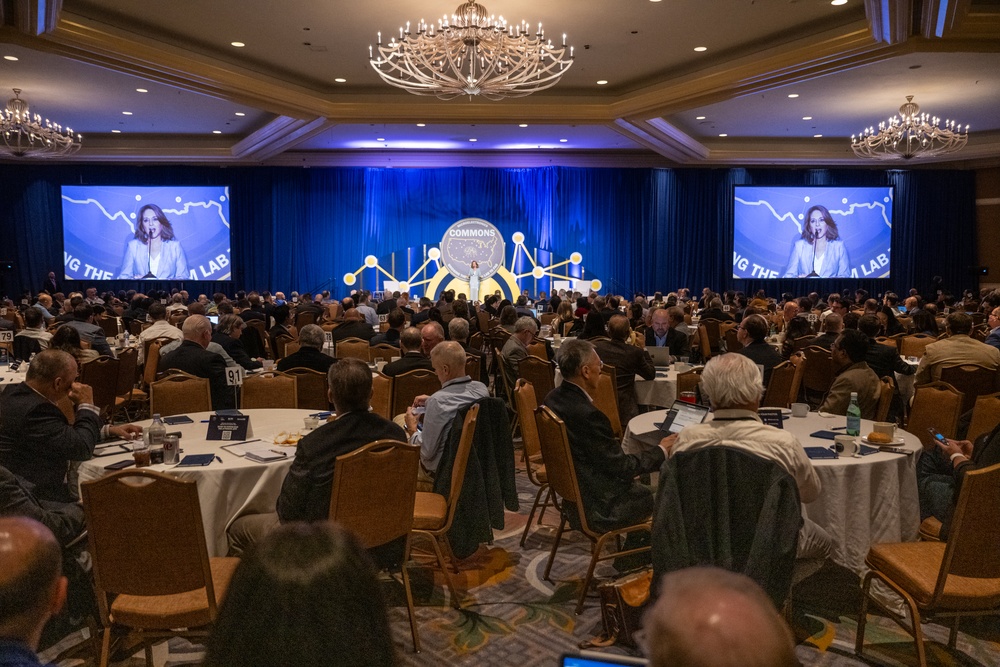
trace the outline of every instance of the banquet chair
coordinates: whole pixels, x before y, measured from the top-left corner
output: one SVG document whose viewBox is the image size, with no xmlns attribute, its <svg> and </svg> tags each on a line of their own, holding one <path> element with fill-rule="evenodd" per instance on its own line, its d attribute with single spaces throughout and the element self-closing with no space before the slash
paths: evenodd
<svg viewBox="0 0 1000 667">
<path fill-rule="evenodd" d="M 831 351 L 818 346 L 808 346 L 803 351 L 805 362 L 805 368 L 802 378 L 802 384 L 806 401 L 813 408 L 818 408 L 826 394 L 832 386 L 834 375 Z"/>
<path fill-rule="evenodd" d="M 115 338 L 119 332 L 119 320 L 115 317 L 102 317 L 95 320 L 95 323 L 99 325 L 107 338 Z"/>
<path fill-rule="evenodd" d="M 294 324 L 295 324 L 296 329 L 301 330 L 302 327 L 311 324 L 316 324 L 317 320 L 317 314 L 307 311 L 305 312 L 300 312 L 296 313 Z"/>
<path fill-rule="evenodd" d="M 798 352 L 811 345 L 816 336 L 811 334 L 795 338 L 792 342 L 792 346 L 793 352 Z"/>
<path fill-rule="evenodd" d="M 143 324 L 145 323 L 135 319 L 131 319 L 128 321 L 129 331 L 132 336 L 139 336 L 144 329 Z"/>
<path fill-rule="evenodd" d="M 602 367 L 592 404 L 608 417 L 615 438 L 620 441 L 623 435 L 623 426 L 620 416 L 617 393 L 616 368 L 605 363 Z"/>
<path fill-rule="evenodd" d="M 107 667 L 112 651 L 112 638 L 124 631 L 119 646 L 132 646 L 136 640 L 144 646 L 147 666 L 152 664 L 152 645 L 171 637 L 204 638 L 217 617 L 218 603 L 224 595 L 239 558 L 209 558 L 196 483 L 146 469 L 122 471 L 97 480 L 82 483 L 80 489 L 88 530 L 94 585 L 103 633 L 99 662 L 100 667 Z"/>
<path fill-rule="evenodd" d="M 286 346 L 289 342 L 293 342 L 296 340 L 292 336 L 284 334 L 279 334 L 273 338 L 273 352 L 276 359 L 281 359 L 287 356 Z"/>
<path fill-rule="evenodd" d="M 482 332 L 476 332 L 470 336 L 468 343 L 468 347 L 475 350 L 484 351 L 484 336 Z"/>
<path fill-rule="evenodd" d="M 906 426 L 906 430 L 918 437 L 925 449 L 935 445 L 927 429 L 933 427 L 948 438 L 955 438 L 957 431 L 958 421 L 963 400 L 962 394 L 945 382 L 933 382 L 916 386 Z"/>
<path fill-rule="evenodd" d="M 365 549 L 373 549 L 401 538 L 405 541 L 400 568 L 415 654 L 421 651 L 407 564 L 410 559 L 410 543 L 414 517 L 414 509 L 420 450 L 419 446 L 391 440 L 379 440 L 336 458 L 331 495 L 329 518 L 354 535 Z"/>
<path fill-rule="evenodd" d="M 540 525 L 546 508 L 555 503 L 546 476 L 545 465 L 542 457 L 538 431 L 534 415 L 538 407 L 535 392 L 531 383 L 523 379 L 519 379 L 515 387 L 515 402 L 521 426 L 522 445 L 525 457 L 526 471 L 529 481 L 538 489 L 519 544 L 523 548 L 531 526 L 536 510 L 539 510 L 538 524 Z"/>
<path fill-rule="evenodd" d="M 923 357 L 926 346 L 936 341 L 936 337 L 925 334 L 920 333 L 912 335 L 904 336 L 900 341 L 900 355 L 906 357 L 914 357 L 921 358 Z"/>
<path fill-rule="evenodd" d="M 976 400 L 967 434 L 966 439 L 972 442 L 985 433 L 989 432 L 1000 423 L 1000 392 L 978 396 Z"/>
<path fill-rule="evenodd" d="M 212 405 L 209 380 L 205 378 L 201 378 L 179 371 L 173 373 L 153 382 L 149 387 L 150 403 L 150 414 L 158 414 L 162 417 L 208 411 L 212 411 Z"/>
<path fill-rule="evenodd" d="M 323 411 L 331 410 L 328 395 L 328 384 L 326 374 L 312 369 L 300 367 L 284 371 L 284 375 L 293 377 L 296 381 L 297 405 L 298 409 L 307 409 Z"/>
<path fill-rule="evenodd" d="M 947 383 L 963 394 L 964 398 L 959 414 L 963 414 L 973 409 L 977 397 L 995 392 L 998 388 L 997 386 L 998 374 L 996 370 L 973 364 L 965 364 L 963 365 L 945 366 L 941 368 L 940 380 Z"/>
<path fill-rule="evenodd" d="M 93 403 L 99 409 L 101 418 L 106 421 L 110 420 L 115 404 L 118 386 L 118 379 L 120 363 L 118 359 L 107 356 L 103 356 L 83 364 L 80 369 L 80 380 L 83 384 L 90 385 L 93 390 Z"/>
<path fill-rule="evenodd" d="M 285 343 L 285 355 L 289 356 L 298 352 L 301 348 L 300 342 L 296 340 L 297 341 L 290 341 Z"/>
<path fill-rule="evenodd" d="M 380 373 L 374 373 L 372 380 L 372 392 L 371 405 L 372 411 L 387 419 L 391 419 L 395 416 L 391 411 L 393 395 L 393 378 Z"/>
<path fill-rule="evenodd" d="M 880 383 L 880 389 L 879 400 L 877 404 L 875 421 L 883 422 L 887 421 L 893 397 L 896 392 L 895 380 L 891 377 L 882 377 Z"/>
<path fill-rule="evenodd" d="M 40 352 L 41 350 L 40 340 L 26 336 L 15 336 L 12 345 L 11 353 L 14 359 L 25 361 L 29 360 L 31 356 Z"/>
<path fill-rule="evenodd" d="M 477 321 L 479 326 L 478 327 L 480 332 L 487 332 L 490 327 L 490 317 L 488 312 L 480 310 L 476 312 Z"/>
<path fill-rule="evenodd" d="M 650 551 L 650 546 L 622 550 L 618 545 L 619 538 L 633 532 L 651 530 L 650 520 L 604 533 L 591 529 L 584 511 L 565 424 L 559 417 L 545 405 L 536 410 L 535 416 L 543 460 L 545 461 L 547 480 L 555 494 L 563 501 L 568 501 L 575 507 L 581 531 L 591 544 L 591 556 L 587 572 L 581 587 L 575 611 L 578 616 L 583 608 L 586 595 L 598 561 Z M 544 579 L 550 581 L 550 574 L 553 562 L 568 520 L 563 513 L 544 573 Z M 613 547 L 611 552 L 601 555 L 609 540 Z"/>
<path fill-rule="evenodd" d="M 80 348 L 84 350 L 88 350 L 92 349 L 93 345 L 92 345 L 91 341 L 85 339 L 81 339 L 80 344 Z"/>
<path fill-rule="evenodd" d="M 478 380 L 480 377 L 482 357 L 478 356 L 467 354 L 465 368 L 467 375 L 474 380 Z"/>
<path fill-rule="evenodd" d="M 698 386 L 701 380 L 702 368 L 693 368 L 693 369 L 683 372 L 677 374 L 677 395 L 679 398 L 681 394 L 687 392 L 697 392 Z"/>
<path fill-rule="evenodd" d="M 143 359 L 146 360 L 149 356 L 149 349 L 154 342 L 158 343 L 160 349 L 166 346 L 174 340 L 166 337 L 159 337 L 157 338 L 148 339 L 142 341 L 143 351 Z"/>
<path fill-rule="evenodd" d="M 176 310 L 168 315 L 168 320 L 170 324 L 180 328 L 182 327 L 184 321 L 188 316 L 188 312 L 185 308 L 185 310 Z"/>
<path fill-rule="evenodd" d="M 461 606 L 458 590 L 445 560 L 445 553 L 451 560 L 455 573 L 460 572 L 448 539 L 448 533 L 451 529 L 464 482 L 466 469 L 472 447 L 480 406 L 474 403 L 466 414 L 451 474 L 451 482 L 448 498 L 436 493 L 417 491 L 415 495 L 412 534 L 430 538 L 439 565 L 444 575 L 451 593 L 451 603 L 458 610 Z"/>
<path fill-rule="evenodd" d="M 996 521 L 995 510 L 1000 504 L 1000 464 L 966 473 L 953 516 L 949 538 L 946 543 L 932 541 L 872 545 L 865 562 L 870 569 L 863 582 L 863 595 L 856 637 L 855 653 L 861 658 L 870 600 L 914 638 L 918 665 L 926 667 L 926 652 L 921 624 L 929 619 L 953 618 L 947 646 L 954 651 L 961 617 L 1000 614 L 1000 524 Z M 871 592 L 872 579 L 878 579 L 904 599 L 910 621 L 884 606 L 879 596 Z"/>
<path fill-rule="evenodd" d="M 541 315 L 539 319 L 541 325 L 543 326 L 550 325 L 555 318 L 557 314 L 552 312 L 546 312 Z"/>
<path fill-rule="evenodd" d="M 791 403 L 795 401 L 797 394 L 796 375 L 800 381 L 802 370 L 789 361 L 785 361 L 773 367 L 765 394 L 761 403 L 761 407 L 768 407 L 789 408 Z"/>
<path fill-rule="evenodd" d="M 127 408 L 138 396 L 139 391 L 135 387 L 138 370 L 137 360 L 139 351 L 135 348 L 127 348 L 118 352 L 119 371 L 116 383 L 115 398 L 110 421 L 113 423 L 119 409 L 125 410 L 128 420 Z M 145 392 L 141 392 L 142 397 L 146 396 Z"/>
<path fill-rule="evenodd" d="M 369 355 L 370 345 L 368 341 L 358 338 L 350 337 L 335 342 L 335 355 L 337 359 L 350 358 L 358 359 L 369 364 L 370 353 Z"/>
<path fill-rule="evenodd" d="M 889 347 L 898 352 L 898 339 L 884 336 L 878 336 L 874 339 L 876 343 Z"/>
<path fill-rule="evenodd" d="M 549 359 L 548 353 L 545 341 L 536 339 L 527 346 L 528 354 L 539 358 L 548 361 Z"/>
<path fill-rule="evenodd" d="M 381 343 L 369 348 L 369 354 L 368 358 L 369 362 L 384 361 L 388 363 L 394 357 L 398 357 L 402 355 L 400 348 L 386 343 Z"/>
<path fill-rule="evenodd" d="M 738 339 L 737 329 L 730 328 L 725 333 L 726 352 L 739 352 L 743 349 L 743 345 Z"/>
<path fill-rule="evenodd" d="M 555 369 L 555 363 L 532 356 L 528 356 L 520 361 L 518 367 L 518 377 L 531 383 L 536 396 L 542 401 L 554 387 Z"/>
<path fill-rule="evenodd" d="M 264 408 L 283 409 L 298 409 L 297 396 L 297 378 L 276 371 L 255 375 L 247 376 L 243 381 L 241 389 L 241 396 L 240 407 L 244 409 Z"/>
<path fill-rule="evenodd" d="M 391 417 L 405 413 L 407 408 L 411 406 L 416 396 L 423 395 L 431 395 L 442 387 L 434 371 L 418 369 L 395 376 L 392 383 L 393 387 L 392 408 Z"/>
<path fill-rule="evenodd" d="M 274 354 L 270 344 L 270 338 L 267 332 L 266 323 L 262 320 L 252 319 L 247 321 L 247 330 L 252 330 L 258 339 L 258 347 L 262 352 L 262 356 L 268 359 L 275 359 Z"/>
</svg>

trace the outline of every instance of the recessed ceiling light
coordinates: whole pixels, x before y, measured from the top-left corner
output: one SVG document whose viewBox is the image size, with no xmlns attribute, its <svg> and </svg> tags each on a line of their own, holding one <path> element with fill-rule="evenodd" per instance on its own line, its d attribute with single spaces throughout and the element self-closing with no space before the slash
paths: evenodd
<svg viewBox="0 0 1000 667">
<path fill-rule="evenodd" d="M 788 98 L 794 99 L 799 97 L 799 94 L 791 93 L 793 94 L 788 94 Z"/>
<path fill-rule="evenodd" d="M 836 6 L 846 5 L 848 0 L 831 0 L 831 5 Z"/>
<path fill-rule="evenodd" d="M 696 120 L 705 120 L 706 118 L 706 116 L 698 116 L 697 115 Z"/>
<path fill-rule="evenodd" d="M 136 92 L 143 93 L 148 93 L 148 90 L 143 88 L 138 88 L 137 87 Z"/>
<path fill-rule="evenodd" d="M 471 138 L 470 137 L 469 142 L 477 142 L 477 139 L 475 138 Z"/>
<path fill-rule="evenodd" d="M 128 116 L 134 115 L 133 114 L 133 112 L 129 111 L 123 111 L 122 114 Z"/>
<path fill-rule="evenodd" d="M 566 143 L 568 140 L 564 138 L 563 139 L 559 139 L 559 142 L 562 143 Z"/>
<path fill-rule="evenodd" d="M 811 116 L 804 116 L 803 115 L 802 120 L 811 120 L 814 118 Z"/>
<path fill-rule="evenodd" d="M 232 43 L 231 41 L 231 46 L 239 48 L 245 47 L 245 43 L 237 41 L 233 41 Z"/>
<path fill-rule="evenodd" d="M 524 128 L 528 127 L 528 124 L 524 123 L 520 124 L 519 123 L 519 127 Z"/>
<path fill-rule="evenodd" d="M 121 133 L 121 130 L 115 129 L 116 130 L 112 130 L 112 133 Z"/>
<path fill-rule="evenodd" d="M 240 111 L 236 112 L 235 111 L 235 115 L 239 117 L 244 117 L 246 114 L 243 112 L 238 112 Z"/>
<path fill-rule="evenodd" d="M 424 127 L 427 125 L 424 123 L 416 123 L 417 127 Z"/>
<path fill-rule="evenodd" d="M 650 0 L 650 2 L 659 2 L 662 0 Z"/>
<path fill-rule="evenodd" d="M 383 138 L 378 138 L 377 137 L 376 141 L 382 142 L 386 140 Z"/>
<path fill-rule="evenodd" d="M 707 47 L 701 46 L 694 48 L 694 51 L 699 52 L 703 52 L 707 51 Z"/>
<path fill-rule="evenodd" d="M 813 134 L 814 138 L 820 138 L 824 136 L 821 134 Z"/>
<path fill-rule="evenodd" d="M 721 133 L 717 136 L 722 137 L 728 137 L 728 134 L 724 133 Z"/>
<path fill-rule="evenodd" d="M 5 58 L 3 59 L 10 61 L 18 61 L 18 59 L 16 56 L 12 56 L 8 55 L 3 57 Z"/>
<path fill-rule="evenodd" d="M 346 79 L 344 78 L 335 78 L 335 82 L 340 83 L 346 83 Z"/>
<path fill-rule="evenodd" d="M 215 134 L 222 134 L 222 131 L 220 130 L 213 130 L 212 133 Z"/>
<path fill-rule="evenodd" d="M 597 83 L 597 85 L 605 85 L 609 82 L 606 80 L 599 80 L 595 83 Z"/>
</svg>

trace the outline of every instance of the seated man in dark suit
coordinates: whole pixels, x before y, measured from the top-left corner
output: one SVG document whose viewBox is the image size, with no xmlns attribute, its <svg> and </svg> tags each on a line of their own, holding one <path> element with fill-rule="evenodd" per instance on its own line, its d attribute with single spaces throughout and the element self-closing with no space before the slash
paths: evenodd
<svg viewBox="0 0 1000 667">
<path fill-rule="evenodd" d="M 325 342 L 325 332 L 319 325 L 310 324 L 303 327 L 299 334 L 300 349 L 278 361 L 277 370 L 282 372 L 295 368 L 306 368 L 326 373 L 336 360 L 321 351 Z"/>
<path fill-rule="evenodd" d="M 274 354 L 278 353 L 277 345 L 276 341 L 279 336 L 292 336 L 291 329 L 293 322 L 290 309 L 287 304 L 274 307 L 271 314 L 275 323 L 268 331 L 269 343 Z M 189 309 L 192 314 L 194 314 L 193 309 Z"/>
<path fill-rule="evenodd" d="M 70 461 L 85 461 L 92 457 L 95 445 L 104 436 L 130 438 L 142 429 L 132 425 L 102 427 L 98 409 L 93 403 L 93 391 L 90 386 L 74 382 L 78 372 L 77 362 L 71 355 L 60 350 L 51 349 L 40 352 L 31 363 L 23 383 L 10 386 L 0 396 L 0 464 L 29 484 L 34 495 L 42 500 L 69 502 L 75 499 L 65 481 Z M 57 404 L 69 400 L 76 408 L 75 420 L 71 425 Z"/>
<path fill-rule="evenodd" d="M 741 322 L 737 335 L 738 340 L 744 346 L 739 352 L 749 358 L 755 363 L 764 367 L 763 386 L 767 388 L 770 378 L 772 369 L 783 361 L 781 353 L 765 341 L 769 328 L 767 321 L 760 315 L 750 315 Z"/>
<path fill-rule="evenodd" d="M 80 335 L 81 340 L 91 342 L 92 348 L 102 355 L 111 356 L 111 350 L 102 328 L 94 323 L 94 314 L 93 307 L 82 302 L 73 309 L 74 320 L 65 324 L 76 329 Z"/>
<path fill-rule="evenodd" d="M 654 310 L 650 320 L 651 324 L 645 333 L 647 347 L 669 347 L 671 357 L 690 356 L 691 352 L 690 340 L 687 334 L 678 329 L 677 325 L 684 322 L 683 310 L 676 306 L 668 309 L 659 308 Z"/>
<path fill-rule="evenodd" d="M 593 404 L 592 396 L 596 393 L 602 363 L 592 344 L 586 340 L 566 339 L 559 350 L 558 361 L 564 381 L 546 396 L 544 403 L 565 423 L 584 510 L 589 526 L 597 531 L 607 531 L 635 524 L 649 518 L 654 506 L 652 490 L 634 479 L 639 475 L 657 470 L 664 461 L 666 450 L 662 447 L 649 448 L 640 456 L 624 453 L 619 442 L 615 439 L 609 419 Z M 577 523 L 575 510 L 564 500 L 563 512 L 572 527 Z"/>
<path fill-rule="evenodd" d="M 896 347 L 884 345 L 875 340 L 881 330 L 881 324 L 876 315 L 864 315 L 859 320 L 857 329 L 869 337 L 869 345 L 865 360 L 870 368 L 879 378 L 888 377 L 895 379 L 893 373 L 899 373 L 905 375 L 913 375 L 916 369 L 903 361 Z"/>
<path fill-rule="evenodd" d="M 340 341 L 349 338 L 359 338 L 366 341 L 370 341 L 375 335 L 374 329 L 364 320 L 364 316 L 355 308 L 349 308 L 344 314 L 344 321 L 333 330 L 333 340 Z"/>
<path fill-rule="evenodd" d="M 0 516 L 19 516 L 33 519 L 41 523 L 51 530 L 60 544 L 64 546 L 81 535 L 84 530 L 85 520 L 82 504 L 75 502 L 62 502 L 38 500 L 30 491 L 30 483 L 22 480 L 4 467 L 0 465 Z"/>
<path fill-rule="evenodd" d="M 429 357 L 423 355 L 421 351 L 422 341 L 421 331 L 414 327 L 405 328 L 400 337 L 400 347 L 402 355 L 400 359 L 389 363 L 383 368 L 383 374 L 387 376 L 392 377 L 417 369 L 434 370 Z"/>
<path fill-rule="evenodd" d="M 184 322 L 182 329 L 184 340 L 179 347 L 162 357 L 159 366 L 160 371 L 179 370 L 195 376 L 209 379 L 211 391 L 212 410 L 232 409 L 236 407 L 235 393 L 232 388 L 227 386 L 225 375 L 226 363 L 221 356 L 205 349 L 212 339 L 212 325 L 204 315 L 190 315 Z"/>
<path fill-rule="evenodd" d="M 818 346 L 830 350 L 833 344 L 842 332 L 844 328 L 843 317 L 836 313 L 829 313 L 823 321 L 822 326 L 823 333 L 815 337 L 809 344 L 811 346 Z"/>
<path fill-rule="evenodd" d="M 369 342 L 371 346 L 382 344 L 387 344 L 398 348 L 400 336 L 405 325 L 405 315 L 402 310 L 395 308 L 387 315 L 388 328 L 384 333 L 380 333 L 373 336 Z"/>
<path fill-rule="evenodd" d="M 608 324 L 609 340 L 599 340 L 594 344 L 602 362 L 615 367 L 620 424 L 624 427 L 639 413 L 635 385 L 636 374 L 646 380 L 654 380 L 656 371 L 648 352 L 631 344 L 631 328 L 627 317 L 620 313 L 610 317 Z"/>
<path fill-rule="evenodd" d="M 378 439 L 406 440 L 403 429 L 377 414 L 369 410 L 372 393 L 372 374 L 366 363 L 356 359 L 349 358 L 338 361 L 328 372 L 328 395 L 336 410 L 337 418 L 303 437 L 297 447 L 295 459 L 283 482 L 275 513 L 245 515 L 235 520 L 228 530 L 232 554 L 239 555 L 278 523 L 326 521 L 329 515 L 335 459 Z"/>
</svg>

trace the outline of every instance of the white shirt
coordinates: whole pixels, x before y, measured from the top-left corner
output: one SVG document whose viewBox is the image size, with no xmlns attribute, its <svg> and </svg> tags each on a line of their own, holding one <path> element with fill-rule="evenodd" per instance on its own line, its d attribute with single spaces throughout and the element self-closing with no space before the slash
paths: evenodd
<svg viewBox="0 0 1000 667">
<path fill-rule="evenodd" d="M 164 320 L 158 320 L 139 334 L 140 345 L 138 349 L 138 364 L 144 363 L 144 354 L 145 342 L 159 338 L 167 338 L 171 340 L 183 340 L 183 332 L 177 327 Z"/>
</svg>

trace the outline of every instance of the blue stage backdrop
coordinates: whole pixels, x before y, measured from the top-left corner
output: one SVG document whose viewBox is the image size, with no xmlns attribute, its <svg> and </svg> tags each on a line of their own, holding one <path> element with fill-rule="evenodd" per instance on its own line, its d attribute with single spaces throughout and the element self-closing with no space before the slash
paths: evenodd
<svg viewBox="0 0 1000 667">
<path fill-rule="evenodd" d="M 873 292 L 930 288 L 932 275 L 942 276 L 946 287 L 956 290 L 976 283 L 967 268 L 976 263 L 974 175 L 971 171 L 720 169 L 453 168 L 433 169 L 231 167 L 55 165 L 23 163 L 0 165 L 5 188 L 0 189 L 0 226 L 5 242 L 2 258 L 15 261 L 14 274 L 2 276 L 7 293 L 37 288 L 48 270 L 62 275 L 60 187 L 64 185 L 228 186 L 231 202 L 233 283 L 184 282 L 190 292 L 230 291 L 241 288 L 346 292 L 343 276 L 358 269 L 367 254 L 382 258 L 427 244 L 439 245 L 444 230 L 461 218 L 478 217 L 493 223 L 509 241 L 515 231 L 525 234 L 525 245 L 563 258 L 580 251 L 588 274 L 601 279 L 607 292 L 625 293 L 682 287 L 805 292 L 862 287 Z M 893 188 L 895 207 L 891 279 L 762 280 L 733 278 L 733 198 L 735 185 Z M 168 288 L 178 284 L 111 281 L 113 288 Z M 361 277 L 366 288 L 376 287 L 366 271 Z M 67 281 L 66 289 L 84 286 L 82 282 Z M 534 280 L 527 276 L 521 283 L 530 290 Z"/>
</svg>

